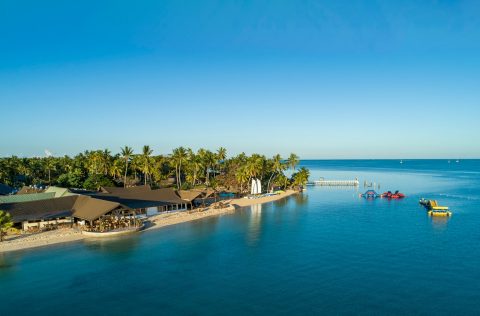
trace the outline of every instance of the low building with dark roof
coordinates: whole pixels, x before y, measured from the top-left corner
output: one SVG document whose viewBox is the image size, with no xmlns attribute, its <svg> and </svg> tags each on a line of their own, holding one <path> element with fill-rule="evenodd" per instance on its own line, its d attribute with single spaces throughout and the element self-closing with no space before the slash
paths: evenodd
<svg viewBox="0 0 480 316">
<path fill-rule="evenodd" d="M 122 204 L 93 198 L 88 196 L 74 195 L 70 196 L 25 202 L 11 203 L 6 203 L 0 204 L 0 208 L 10 214 L 15 226 L 24 230 L 41 229 L 50 226 L 71 226 L 75 223 L 85 224 L 85 220 L 91 225 L 97 220 L 106 215 L 114 213 L 119 216 L 135 216 L 135 211 Z"/>
<path fill-rule="evenodd" d="M 99 193 L 95 194 L 89 194 L 91 197 L 119 203 L 137 211 L 137 213 L 152 215 L 162 212 L 169 211 L 180 211 L 188 209 L 189 201 L 181 198 L 181 197 L 173 188 L 165 188 L 153 190 L 148 186 L 140 186 L 124 188 L 114 187 L 102 187 Z"/>
<path fill-rule="evenodd" d="M 73 206 L 76 200 L 77 196 L 68 196 L 70 197 L 54 198 L 24 202 L 10 203 L 4 203 L 0 204 L 0 209 L 1 209 L 9 213 L 15 226 L 27 230 L 34 228 L 42 229 L 49 225 L 73 225 Z"/>
<path fill-rule="evenodd" d="M 87 224 L 91 227 L 112 215 L 118 218 L 134 218 L 138 215 L 144 214 L 148 216 L 167 211 L 178 211 L 187 210 L 189 205 L 192 206 L 192 200 L 203 194 L 202 192 L 192 191 L 183 191 L 179 193 L 171 188 L 165 188 L 153 190 L 148 186 L 127 188 L 102 188 L 101 192 L 94 193 L 69 195 L 53 198 L 57 191 L 40 194 L 53 195 L 48 199 L 24 200 L 15 200 L 8 203 L 0 203 L 0 209 L 4 210 L 11 214 L 15 226 L 25 230 L 40 229 L 51 226 L 80 224 L 81 225 Z M 26 194 L 33 197 L 38 194 Z M 62 194 L 67 193 L 62 190 Z"/>
</svg>

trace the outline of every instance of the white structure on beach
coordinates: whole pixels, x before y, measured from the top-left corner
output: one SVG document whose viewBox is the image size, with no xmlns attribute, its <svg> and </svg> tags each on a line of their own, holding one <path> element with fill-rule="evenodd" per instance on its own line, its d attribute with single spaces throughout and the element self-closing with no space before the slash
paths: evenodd
<svg viewBox="0 0 480 316">
<path fill-rule="evenodd" d="M 252 179 L 251 192 L 252 195 L 259 194 L 262 192 L 261 185 L 261 181 L 258 179 Z"/>
</svg>

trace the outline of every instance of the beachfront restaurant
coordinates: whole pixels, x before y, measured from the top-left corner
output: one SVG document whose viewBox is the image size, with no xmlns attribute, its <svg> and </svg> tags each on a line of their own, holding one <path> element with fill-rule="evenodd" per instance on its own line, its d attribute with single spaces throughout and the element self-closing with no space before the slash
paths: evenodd
<svg viewBox="0 0 480 316">
<path fill-rule="evenodd" d="M 4 203 L 0 204 L 0 209 L 7 212 L 11 215 L 15 228 L 21 229 L 24 231 L 35 231 L 52 229 L 60 227 L 72 227 L 74 221 L 72 209 L 76 199 L 76 196 L 69 196 L 67 197 L 46 199 L 22 202 Z"/>
<path fill-rule="evenodd" d="M 34 232 L 38 231 L 77 226 L 82 229 L 91 230 L 101 230 L 114 229 L 122 227 L 128 227 L 138 224 L 135 211 L 128 207 L 119 203 L 112 202 L 94 198 L 87 196 L 73 195 L 64 197 L 25 202 L 0 204 L 0 208 L 10 214 L 15 227 L 24 231 Z"/>
</svg>

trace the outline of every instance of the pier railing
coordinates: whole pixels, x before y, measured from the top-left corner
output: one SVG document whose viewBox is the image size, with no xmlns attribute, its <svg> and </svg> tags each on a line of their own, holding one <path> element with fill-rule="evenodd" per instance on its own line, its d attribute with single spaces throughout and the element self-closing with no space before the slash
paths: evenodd
<svg viewBox="0 0 480 316">
<path fill-rule="evenodd" d="M 359 186 L 359 181 L 357 180 L 318 180 L 308 184 L 311 184 L 309 185 L 324 186 Z"/>
</svg>

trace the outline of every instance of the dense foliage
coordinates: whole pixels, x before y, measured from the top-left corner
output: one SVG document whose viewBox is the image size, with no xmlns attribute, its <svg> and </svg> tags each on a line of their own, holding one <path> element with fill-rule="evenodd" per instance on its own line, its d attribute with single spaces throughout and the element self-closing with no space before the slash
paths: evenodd
<svg viewBox="0 0 480 316">
<path fill-rule="evenodd" d="M 170 155 L 153 155 L 150 146 L 144 146 L 141 153 L 134 153 L 131 147 L 126 146 L 117 154 L 112 155 L 109 150 L 86 151 L 73 157 L 66 156 L 62 157 L 28 158 L 10 157 L 0 158 L 0 182 L 17 188 L 26 185 L 53 185 L 72 188 L 97 189 L 101 186 L 128 186 L 142 184 L 149 184 L 155 187 L 175 185 L 179 188 L 186 189 L 199 186 L 203 186 L 243 192 L 247 192 L 252 178 L 259 178 L 270 189 L 275 186 L 286 188 L 292 186 L 304 185 L 308 181 L 309 171 L 304 168 L 296 169 L 300 159 L 293 153 L 285 161 L 279 154 L 269 158 L 262 155 L 256 154 L 249 156 L 243 153 L 229 159 L 225 148 L 220 148 L 214 152 L 204 149 L 200 149 L 196 152 L 188 148 L 179 147 L 174 149 Z M 287 177 L 284 172 L 290 168 L 292 172 L 292 178 Z"/>
<path fill-rule="evenodd" d="M 6 230 L 13 226 L 13 223 L 10 214 L 4 211 L 0 210 L 0 242 L 3 241 L 3 238 L 6 233 Z"/>
</svg>

